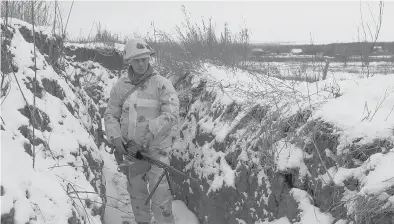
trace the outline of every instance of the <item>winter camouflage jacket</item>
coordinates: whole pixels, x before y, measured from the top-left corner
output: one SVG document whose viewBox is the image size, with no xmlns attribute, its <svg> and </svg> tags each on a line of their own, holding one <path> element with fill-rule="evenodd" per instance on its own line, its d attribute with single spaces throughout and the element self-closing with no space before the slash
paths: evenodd
<svg viewBox="0 0 394 224">
<path fill-rule="evenodd" d="M 135 90 L 124 102 L 122 107 L 119 102 L 126 96 L 128 91 L 134 86 L 128 76 L 124 76 L 119 79 L 110 92 L 110 96 L 106 110 L 104 114 L 105 126 L 108 139 L 112 142 L 113 139 L 123 136 L 127 140 L 134 140 L 137 144 L 141 144 L 141 140 L 146 134 L 148 130 L 155 136 L 150 145 L 150 149 L 164 149 L 172 145 L 172 140 L 170 136 L 172 127 L 175 125 L 179 118 L 179 100 L 176 92 L 171 82 L 149 67 L 147 72 L 156 74 L 150 77 L 143 85 Z"/>
</svg>

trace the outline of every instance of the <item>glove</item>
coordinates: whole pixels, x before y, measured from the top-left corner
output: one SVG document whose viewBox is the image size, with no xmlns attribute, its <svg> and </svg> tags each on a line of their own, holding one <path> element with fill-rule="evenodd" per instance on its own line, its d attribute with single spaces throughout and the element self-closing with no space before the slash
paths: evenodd
<svg viewBox="0 0 394 224">
<path fill-rule="evenodd" d="M 129 146 L 129 150 L 135 154 L 135 158 L 141 160 L 143 156 L 142 155 L 141 153 L 145 151 L 146 149 L 145 147 L 139 144 L 137 144 L 133 141 L 132 141 Z"/>
<path fill-rule="evenodd" d="M 142 160 L 143 157 L 141 151 L 137 151 L 135 155 L 135 158 L 139 160 Z"/>
</svg>

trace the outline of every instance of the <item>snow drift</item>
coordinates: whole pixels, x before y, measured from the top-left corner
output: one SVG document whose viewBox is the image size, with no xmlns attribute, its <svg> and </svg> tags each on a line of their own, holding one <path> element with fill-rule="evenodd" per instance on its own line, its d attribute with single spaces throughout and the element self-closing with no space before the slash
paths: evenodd
<svg viewBox="0 0 394 224">
<path fill-rule="evenodd" d="M 184 90 L 188 109 L 186 116 L 174 144 L 174 157 L 173 165 L 204 180 L 206 184 L 199 187 L 179 178 L 175 183 L 181 183 L 179 197 L 197 214 L 202 223 L 262 223 L 271 221 L 275 223 L 349 223 L 353 221 L 357 223 L 389 223 L 393 222 L 394 179 L 392 157 L 394 153 L 394 123 L 393 106 L 394 75 L 378 75 L 368 78 L 360 77 L 344 80 L 337 80 L 334 72 L 326 80 L 313 83 L 284 81 L 238 70 L 234 72 L 225 68 L 206 64 L 205 69 L 191 78 L 189 91 Z"/>
<path fill-rule="evenodd" d="M 18 20 L 10 20 L 8 27 L 9 32 L 2 44 L 2 72 L 7 74 L 9 84 L 6 95 L 2 95 L 1 156 L 2 175 L 1 180 L 1 203 L 2 223 L 78 223 L 82 221 L 99 223 L 105 208 L 102 193 L 105 193 L 105 186 L 102 182 L 102 172 L 103 164 L 93 135 L 99 126 L 98 108 L 84 91 L 69 84 L 65 78 L 54 70 L 47 60 L 48 56 L 45 47 L 36 49 L 36 68 L 34 58 L 34 47 L 30 25 Z M 44 45 L 56 39 L 39 27 L 36 36 L 40 37 L 36 42 Z M 37 74 L 36 89 L 33 83 L 35 73 L 35 69 Z M 37 110 L 33 111 L 34 99 L 34 91 L 36 96 L 35 103 Z M 5 28 L 2 20 L 1 32 L 5 34 Z"/>
</svg>

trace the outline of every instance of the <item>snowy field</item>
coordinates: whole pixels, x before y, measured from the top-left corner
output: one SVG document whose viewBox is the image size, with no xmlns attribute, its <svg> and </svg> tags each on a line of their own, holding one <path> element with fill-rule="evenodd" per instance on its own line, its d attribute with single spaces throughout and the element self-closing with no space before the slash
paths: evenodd
<svg viewBox="0 0 394 224">
<path fill-rule="evenodd" d="M 245 63 L 255 71 L 257 71 L 277 77 L 281 77 L 296 80 L 308 79 L 313 81 L 322 79 L 322 72 L 325 66 L 325 61 L 307 62 L 258 62 L 250 61 Z M 363 67 L 361 62 L 347 62 L 346 64 L 338 62 L 330 62 L 327 76 L 335 76 L 337 80 L 370 77 L 377 75 L 383 75 L 394 74 L 394 61 L 384 62 L 375 62 L 370 62 L 369 67 L 365 66 Z"/>
</svg>

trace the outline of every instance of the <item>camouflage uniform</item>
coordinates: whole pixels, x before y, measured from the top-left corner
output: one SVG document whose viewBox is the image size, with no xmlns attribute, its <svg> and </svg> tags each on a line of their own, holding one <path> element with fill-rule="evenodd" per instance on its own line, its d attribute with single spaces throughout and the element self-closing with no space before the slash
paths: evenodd
<svg viewBox="0 0 394 224">
<path fill-rule="evenodd" d="M 142 86 L 138 88 L 125 100 L 123 106 L 119 105 L 121 100 L 126 96 L 128 91 L 134 86 L 132 80 L 132 70 L 129 69 L 129 75 L 119 79 L 110 92 L 110 96 L 104 116 L 107 135 L 110 141 L 121 136 L 128 141 L 133 140 L 136 144 L 141 144 L 141 140 L 148 131 L 152 133 L 154 137 L 150 143 L 148 152 L 150 156 L 163 162 L 169 165 L 172 143 L 171 130 L 179 118 L 179 100 L 176 92 L 171 82 L 167 79 L 159 74 L 149 65 L 147 72 L 156 74 L 149 78 Z M 151 217 L 150 209 L 149 205 L 145 206 L 144 203 L 149 194 L 147 187 L 148 182 L 151 190 L 164 170 L 152 165 L 149 170 L 136 176 L 129 174 L 128 179 L 129 184 L 127 188 L 130 195 L 133 210 L 136 222 L 146 223 L 150 223 Z M 172 209 L 172 197 L 166 177 L 164 177 L 153 195 L 151 199 L 151 204 L 153 215 L 158 224 L 174 224 Z"/>
</svg>

